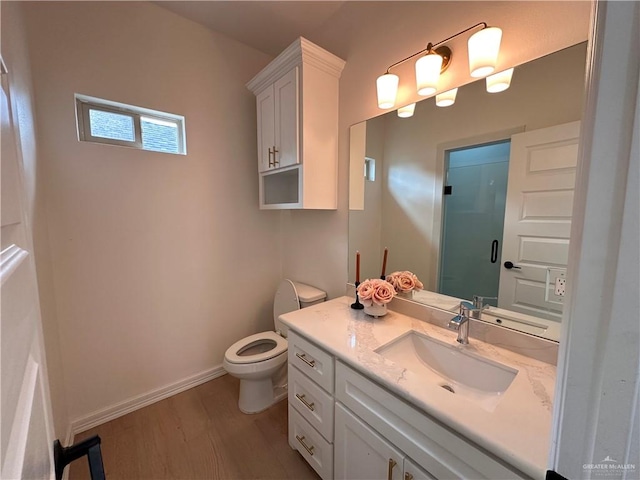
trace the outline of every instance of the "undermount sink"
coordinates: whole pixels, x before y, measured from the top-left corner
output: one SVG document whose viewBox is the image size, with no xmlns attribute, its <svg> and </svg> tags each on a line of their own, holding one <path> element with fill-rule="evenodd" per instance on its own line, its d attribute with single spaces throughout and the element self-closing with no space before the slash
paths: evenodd
<svg viewBox="0 0 640 480">
<path fill-rule="evenodd" d="M 487 410 L 492 411 L 498 403 L 502 395 L 508 388 L 519 371 L 509 367 L 467 351 L 462 346 L 450 345 L 415 331 L 411 331 L 374 350 L 375 352 L 414 373 L 436 383 L 450 392 L 472 400 Z"/>
</svg>

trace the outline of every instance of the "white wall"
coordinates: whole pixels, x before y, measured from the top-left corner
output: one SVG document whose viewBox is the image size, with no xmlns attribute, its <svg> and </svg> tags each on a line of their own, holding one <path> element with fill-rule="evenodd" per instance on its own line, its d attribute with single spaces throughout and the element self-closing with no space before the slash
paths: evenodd
<svg viewBox="0 0 640 480">
<path fill-rule="evenodd" d="M 323 28 L 307 38 L 347 61 L 340 83 L 339 156 L 339 183 L 338 210 L 334 212 L 291 212 L 285 215 L 283 237 L 284 252 L 283 271 L 285 275 L 307 281 L 324 288 L 333 297 L 344 293 L 344 284 L 348 280 L 347 269 L 354 259 L 348 259 L 348 218 L 349 126 L 385 112 L 376 107 L 375 79 L 391 64 L 408 55 L 425 47 L 427 42 L 436 42 L 482 20 L 503 28 L 503 43 L 498 68 L 520 64 L 586 40 L 590 13 L 589 2 L 573 2 L 370 2 L 364 10 L 348 2 Z M 469 82 L 466 48 L 467 36 L 463 35 L 449 43 L 455 55 L 454 61 L 442 78 L 442 89 Z M 395 71 L 402 78 L 397 106 L 423 99 L 415 93 L 412 61 Z"/>
<path fill-rule="evenodd" d="M 271 58 L 147 2 L 30 2 L 25 4 L 38 113 L 39 143 L 53 275 L 66 394 L 70 418 L 77 425 L 88 419 L 98 419 L 118 408 L 117 404 L 219 367 L 226 348 L 241 337 L 272 327 L 272 298 L 281 274 L 280 223 L 278 213 L 258 211 L 254 97 L 244 86 Z M 187 156 L 179 156 L 80 142 L 76 133 L 74 92 L 186 116 Z"/>
<path fill-rule="evenodd" d="M 13 113 L 17 117 L 18 143 L 23 169 L 23 178 L 26 196 L 25 210 L 37 261 L 37 271 L 43 333 L 55 431 L 55 437 L 65 439 L 68 427 L 68 418 L 58 335 L 50 256 L 48 248 L 44 199 L 41 193 L 41 186 L 43 181 L 42 165 L 36 139 L 34 97 L 30 64 L 22 7 L 19 2 L 1 2 L 0 7 L 1 15 L 1 38 L 2 54 L 9 71 L 8 77 Z"/>
</svg>

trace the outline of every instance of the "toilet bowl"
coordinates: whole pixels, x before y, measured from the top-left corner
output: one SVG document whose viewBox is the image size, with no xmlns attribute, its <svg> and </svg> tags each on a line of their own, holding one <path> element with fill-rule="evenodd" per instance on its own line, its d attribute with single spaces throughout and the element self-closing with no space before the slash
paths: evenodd
<svg viewBox="0 0 640 480">
<path fill-rule="evenodd" d="M 239 408 L 243 413 L 257 413 L 264 410 L 287 395 L 287 327 L 278 320 L 280 315 L 324 301 L 326 297 L 326 293 L 311 286 L 285 279 L 280 284 L 275 295 L 273 308 L 275 331 L 263 332 L 251 335 L 236 342 L 227 349 L 223 363 L 224 369 L 231 375 L 240 379 Z"/>
</svg>

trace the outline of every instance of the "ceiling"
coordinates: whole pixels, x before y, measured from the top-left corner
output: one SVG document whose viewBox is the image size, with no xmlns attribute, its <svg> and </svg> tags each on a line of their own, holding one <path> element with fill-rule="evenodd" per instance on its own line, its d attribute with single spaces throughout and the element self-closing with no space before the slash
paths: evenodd
<svg viewBox="0 0 640 480">
<path fill-rule="evenodd" d="M 275 57 L 299 36 L 312 37 L 314 32 L 322 28 L 330 18 L 344 6 L 345 1 L 236 1 L 160 1 L 155 3 L 159 6 L 250 46 Z"/>
</svg>

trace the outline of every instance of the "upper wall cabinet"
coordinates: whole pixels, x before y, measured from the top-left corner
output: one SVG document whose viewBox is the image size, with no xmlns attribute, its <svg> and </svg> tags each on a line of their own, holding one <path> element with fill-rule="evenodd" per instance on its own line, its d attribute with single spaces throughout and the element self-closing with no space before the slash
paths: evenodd
<svg viewBox="0 0 640 480">
<path fill-rule="evenodd" d="M 260 209 L 337 209 L 338 109 L 339 78 L 346 62 L 305 39 L 300 37 L 249 82 L 247 86 L 257 97 L 257 135 Z"/>
</svg>

